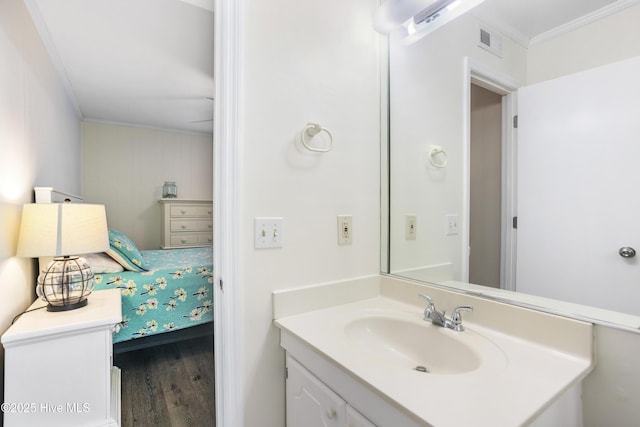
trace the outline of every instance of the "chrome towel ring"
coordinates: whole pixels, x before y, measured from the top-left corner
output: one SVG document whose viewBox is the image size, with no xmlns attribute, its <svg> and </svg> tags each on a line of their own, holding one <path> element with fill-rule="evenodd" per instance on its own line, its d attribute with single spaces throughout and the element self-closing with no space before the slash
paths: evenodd
<svg viewBox="0 0 640 427">
<path fill-rule="evenodd" d="M 302 143 L 306 149 L 316 152 L 327 152 L 331 150 L 333 142 L 333 138 L 331 132 L 327 129 L 316 123 L 308 123 L 302 131 L 301 134 L 301 139 Z M 313 138 L 321 132 L 325 132 L 328 136 L 328 145 L 322 148 L 318 148 L 310 146 L 310 143 Z"/>
</svg>

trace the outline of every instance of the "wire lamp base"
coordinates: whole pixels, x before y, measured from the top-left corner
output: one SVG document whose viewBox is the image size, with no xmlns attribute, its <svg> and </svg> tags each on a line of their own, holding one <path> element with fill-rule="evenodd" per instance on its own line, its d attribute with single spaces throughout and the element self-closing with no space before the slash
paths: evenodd
<svg viewBox="0 0 640 427">
<path fill-rule="evenodd" d="M 39 275 L 36 290 L 37 295 L 42 299 L 49 303 L 47 307 L 47 311 L 55 312 L 72 310 L 86 306 L 88 302 L 86 297 L 92 292 L 94 285 L 94 275 L 90 267 L 84 258 L 76 256 L 68 256 L 64 257 L 57 257 L 47 266 L 47 270 Z"/>
</svg>

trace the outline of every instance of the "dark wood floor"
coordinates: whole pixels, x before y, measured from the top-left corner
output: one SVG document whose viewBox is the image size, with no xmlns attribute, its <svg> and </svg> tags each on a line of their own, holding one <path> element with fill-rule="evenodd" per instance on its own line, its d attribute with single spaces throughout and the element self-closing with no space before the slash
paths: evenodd
<svg viewBox="0 0 640 427">
<path fill-rule="evenodd" d="M 114 355 L 114 364 L 121 369 L 122 380 L 121 389 L 122 427 L 144 426 L 164 426 L 171 427 L 194 426 L 200 427 L 215 426 L 213 336 L 208 336 Z"/>
</svg>

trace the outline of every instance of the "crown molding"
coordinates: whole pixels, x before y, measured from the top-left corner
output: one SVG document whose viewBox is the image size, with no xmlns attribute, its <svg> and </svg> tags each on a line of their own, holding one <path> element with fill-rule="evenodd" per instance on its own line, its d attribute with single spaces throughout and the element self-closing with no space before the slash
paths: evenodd
<svg viewBox="0 0 640 427">
<path fill-rule="evenodd" d="M 639 3 L 640 3 L 640 0 L 620 0 L 616 2 L 562 25 L 532 38 L 529 43 L 529 47 L 542 42 L 570 32 L 576 29 L 592 23 L 630 7 Z"/>
<path fill-rule="evenodd" d="M 58 74 L 61 83 L 75 111 L 78 118 L 84 119 L 83 115 L 69 79 L 68 75 L 46 25 L 43 18 L 38 4 L 38 0 L 24 0 L 25 5 L 30 15 L 36 29 L 52 62 L 52 63 Z"/>
</svg>

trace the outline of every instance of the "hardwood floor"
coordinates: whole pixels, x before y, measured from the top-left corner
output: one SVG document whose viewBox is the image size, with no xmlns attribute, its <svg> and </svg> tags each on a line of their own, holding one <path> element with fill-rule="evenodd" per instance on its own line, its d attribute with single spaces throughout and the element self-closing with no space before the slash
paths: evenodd
<svg viewBox="0 0 640 427">
<path fill-rule="evenodd" d="M 194 426 L 200 427 L 215 426 L 213 335 L 114 355 L 114 364 L 121 369 L 122 381 L 121 397 L 122 419 L 121 427 L 144 426 L 164 426 L 171 427 Z"/>
</svg>

